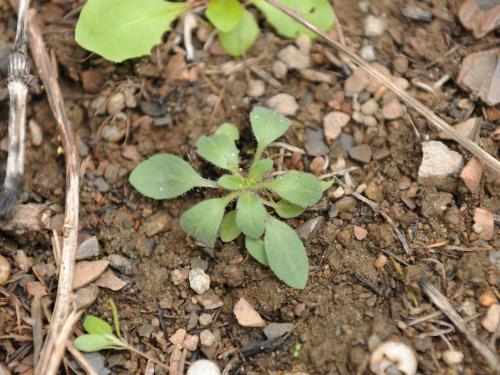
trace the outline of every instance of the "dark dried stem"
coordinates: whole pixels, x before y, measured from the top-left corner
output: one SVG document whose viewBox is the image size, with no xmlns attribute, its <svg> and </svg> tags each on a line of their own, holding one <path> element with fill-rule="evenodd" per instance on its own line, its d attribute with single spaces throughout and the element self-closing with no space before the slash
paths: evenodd
<svg viewBox="0 0 500 375">
<path fill-rule="evenodd" d="M 497 173 L 500 174 L 500 161 L 488 153 L 470 139 L 458 133 L 447 123 L 421 102 L 416 99 L 404 90 L 398 87 L 392 82 L 390 77 L 373 68 L 363 59 L 335 40 L 326 33 L 322 31 L 299 15 L 296 11 L 284 5 L 278 0 L 266 0 L 266 1 L 327 41 L 330 45 L 348 57 L 357 65 L 364 68 L 366 71 L 388 87 L 392 91 L 404 102 L 422 115 L 439 130 L 442 131 L 468 150 Z"/>
<path fill-rule="evenodd" d="M 29 63 L 27 55 L 27 41 L 26 36 L 27 12 L 29 4 L 29 0 L 20 0 L 18 10 L 18 19 L 14 51 L 9 57 L 8 70 L 9 114 L 8 136 L 9 140 L 6 174 L 0 194 L 0 217 L 8 217 L 15 205 L 21 189 L 22 177 L 24 170 L 24 151 L 26 120 L 26 100 L 28 92 L 28 86 L 31 79 L 29 71 Z"/>
</svg>

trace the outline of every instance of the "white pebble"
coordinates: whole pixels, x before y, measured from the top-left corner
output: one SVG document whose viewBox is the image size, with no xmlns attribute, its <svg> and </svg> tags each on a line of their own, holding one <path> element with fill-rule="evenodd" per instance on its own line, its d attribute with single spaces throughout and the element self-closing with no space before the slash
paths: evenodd
<svg viewBox="0 0 500 375">
<path fill-rule="evenodd" d="M 364 20 L 364 32 L 365 36 L 372 37 L 377 37 L 382 35 L 386 29 L 387 23 L 385 18 L 373 16 L 374 15 L 368 15 Z"/>
<path fill-rule="evenodd" d="M 386 374 L 385 370 L 389 367 L 396 367 L 401 372 L 406 375 L 415 375 L 417 370 L 417 362 L 415 354 L 409 346 L 400 342 L 391 341 L 387 341 L 376 348 L 371 355 L 370 360 L 370 370 L 379 375 L 384 375 Z"/>
<path fill-rule="evenodd" d="M 189 271 L 189 280 L 190 286 L 196 293 L 201 294 L 205 293 L 210 287 L 210 278 L 202 269 L 196 268 Z"/>
<path fill-rule="evenodd" d="M 462 352 L 455 350 L 446 350 L 443 354 L 443 359 L 446 364 L 450 366 L 456 365 L 461 364 L 464 358 L 464 354 Z"/>
<path fill-rule="evenodd" d="M 291 95 L 284 93 L 279 94 L 275 95 L 267 100 L 266 103 L 268 107 L 280 113 L 285 116 L 290 116 L 295 115 L 299 107 L 294 97 Z"/>
<path fill-rule="evenodd" d="M 200 343 L 204 346 L 208 346 L 206 347 L 212 346 L 212 345 L 215 341 L 215 337 L 213 333 L 210 330 L 206 329 L 201 332 L 200 333 Z"/>
<path fill-rule="evenodd" d="M 375 48 L 371 45 L 364 45 L 360 50 L 360 54 L 362 58 L 368 62 L 373 62 L 376 58 L 375 52 Z"/>
<path fill-rule="evenodd" d="M 249 83 L 247 90 L 247 94 L 252 97 L 258 97 L 262 96 L 265 92 L 265 85 L 263 81 L 261 80 L 251 80 Z"/>
<path fill-rule="evenodd" d="M 206 359 L 202 359 L 194 362 L 190 365 L 187 371 L 187 375 L 220 375 L 221 373 L 219 368 L 215 362 Z"/>
</svg>

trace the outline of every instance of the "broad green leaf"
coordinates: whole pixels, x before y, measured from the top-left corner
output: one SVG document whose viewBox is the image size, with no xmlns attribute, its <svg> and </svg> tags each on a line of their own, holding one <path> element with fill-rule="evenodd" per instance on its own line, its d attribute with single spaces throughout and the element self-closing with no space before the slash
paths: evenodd
<svg viewBox="0 0 500 375">
<path fill-rule="evenodd" d="M 225 208 L 229 201 L 227 197 L 222 198 L 210 199 L 197 204 L 183 214 L 180 219 L 180 226 L 188 233 L 199 241 L 210 247 L 214 246 L 224 213 Z"/>
<path fill-rule="evenodd" d="M 244 186 L 244 181 L 242 177 L 234 175 L 223 175 L 218 179 L 217 183 L 222 187 L 228 190 L 239 190 L 243 188 Z"/>
<path fill-rule="evenodd" d="M 259 34 L 259 27 L 252 13 L 247 10 L 244 10 L 243 14 L 239 20 L 238 24 L 229 32 L 219 32 L 219 41 L 223 48 L 227 51 L 229 55 L 237 57 L 244 53 L 253 45 Z"/>
<path fill-rule="evenodd" d="M 84 320 L 83 322 L 83 326 L 88 333 L 91 334 L 112 334 L 113 332 L 111 325 L 109 324 L 105 321 L 95 316 L 91 315 L 87 315 Z"/>
<path fill-rule="evenodd" d="M 105 349 L 115 349 L 119 350 L 125 348 L 118 338 L 110 334 L 86 334 L 80 336 L 75 339 L 74 343 L 75 347 L 81 351 L 86 352 L 93 352 Z"/>
<path fill-rule="evenodd" d="M 324 192 L 331 188 L 333 185 L 335 181 L 333 180 L 325 181 L 327 180 L 321 180 L 319 181 L 322 187 Z"/>
<path fill-rule="evenodd" d="M 124 60 L 150 54 L 151 48 L 161 42 L 162 35 L 169 29 L 171 22 L 187 9 L 187 2 L 171 2 L 160 0 L 88 0 L 82 9 L 75 30 L 75 38 L 78 44 L 84 48 L 96 53 L 113 62 L 120 62 Z"/>
<path fill-rule="evenodd" d="M 336 20 L 333 8 L 329 0 L 279 0 L 282 4 L 297 10 L 299 15 L 317 27 L 322 31 L 330 31 Z M 264 0 L 251 0 L 252 3 L 263 12 L 267 20 L 276 30 L 281 35 L 290 38 L 294 38 L 304 33 L 312 38 L 317 38 L 317 35 L 277 9 Z"/>
<path fill-rule="evenodd" d="M 250 118 L 252 129 L 258 144 L 258 149 L 263 150 L 270 144 L 286 132 L 291 124 L 290 120 L 289 120 L 280 114 L 267 108 L 257 106 L 251 111 Z"/>
<path fill-rule="evenodd" d="M 269 182 L 266 186 L 283 198 L 297 205 L 305 208 L 318 202 L 323 194 L 323 188 L 318 180 L 312 174 L 294 171 L 293 171 L 280 176 Z"/>
<path fill-rule="evenodd" d="M 296 217 L 302 214 L 305 210 L 306 209 L 302 207 L 294 204 L 286 200 L 282 199 L 276 203 L 276 205 L 275 210 L 278 215 L 283 218 L 287 219 Z"/>
<path fill-rule="evenodd" d="M 258 238 L 262 236 L 264 232 L 266 224 L 267 213 L 265 208 L 259 200 L 254 194 L 248 192 L 241 195 L 238 199 L 236 209 L 237 209 L 236 220 L 238 226 L 246 236 L 253 238 Z"/>
<path fill-rule="evenodd" d="M 215 132 L 215 134 L 224 134 L 228 136 L 234 141 L 240 140 L 239 139 L 239 130 L 234 124 L 226 122 L 220 125 Z"/>
<path fill-rule="evenodd" d="M 269 266 L 265 250 L 264 241 L 261 239 L 254 239 L 246 236 L 245 239 L 245 246 L 248 252 L 260 263 L 266 266 Z"/>
<path fill-rule="evenodd" d="M 305 249 L 296 232 L 287 224 L 269 216 L 266 227 L 265 238 L 264 236 L 265 251 L 270 268 L 275 273 L 277 277 L 288 285 L 294 288 L 303 289 L 307 283 L 308 273 L 308 261 Z"/>
<path fill-rule="evenodd" d="M 195 187 L 210 186 L 208 181 L 199 176 L 187 162 L 177 156 L 169 154 L 157 154 L 137 165 L 130 175 L 129 180 L 133 187 L 138 190 L 141 194 L 154 199 L 168 199 L 176 197 Z"/>
<path fill-rule="evenodd" d="M 220 237 L 223 242 L 230 242 L 236 239 L 241 233 L 241 231 L 238 227 L 236 223 L 236 210 L 232 210 L 225 215 L 222 221 L 220 229 Z"/>
<path fill-rule="evenodd" d="M 210 0 L 206 12 L 206 16 L 215 27 L 219 30 L 223 32 L 229 32 L 237 25 L 243 14 L 244 8 L 238 0 Z"/>
<path fill-rule="evenodd" d="M 205 136 L 201 137 L 197 142 L 197 153 L 208 161 L 220 168 L 228 170 L 233 170 L 238 169 L 239 163 L 239 152 L 233 140 L 228 136 L 224 134 L 215 134 L 209 137 Z"/>
<path fill-rule="evenodd" d="M 272 170 L 273 166 L 273 161 L 270 159 L 262 159 L 254 162 L 251 167 L 249 173 L 248 178 L 256 182 L 262 181 L 262 180 L 267 173 Z"/>
</svg>

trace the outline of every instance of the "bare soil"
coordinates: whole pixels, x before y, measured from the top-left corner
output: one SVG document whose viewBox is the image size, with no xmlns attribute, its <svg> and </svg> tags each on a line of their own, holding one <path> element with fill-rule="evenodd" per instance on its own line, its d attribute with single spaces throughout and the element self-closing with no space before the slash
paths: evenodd
<svg viewBox="0 0 500 375">
<path fill-rule="evenodd" d="M 364 164 L 353 162 L 339 145 L 330 144 L 329 163 L 345 156 L 349 166 L 360 167 L 350 174 L 356 184 L 367 184 L 371 198 L 381 204 L 407 238 L 414 253 L 408 257 L 387 222 L 360 201 L 350 202 L 348 209 L 330 218 L 329 210 L 336 202 L 331 190 L 317 206 L 289 224 L 295 227 L 312 218 L 324 218 L 305 242 L 311 267 L 309 282 L 304 290 L 290 289 L 246 254 L 241 240 L 210 250 L 196 245 L 179 227 L 178 216 L 209 193 L 195 190 L 176 200 L 160 202 L 144 198 L 131 187 L 126 178 L 138 161 L 158 152 L 174 153 L 192 162 L 205 176 L 215 176 L 219 173 L 194 155 L 194 144 L 199 136 L 212 132 L 218 124 L 228 121 L 237 125 L 243 134 L 242 149 L 254 148 L 247 117 L 252 107 L 281 92 L 293 95 L 301 106 L 284 141 L 302 148 L 307 140 L 306 128 L 320 129 L 334 92 L 343 92 L 343 85 L 350 72 L 331 65 L 324 51 L 334 52 L 319 40 L 312 43 L 313 70 L 335 74 L 332 84 L 311 82 L 291 70 L 278 89 L 267 83 L 263 97 L 253 98 L 246 94 L 250 79 L 259 79 L 247 65 L 228 75 L 222 68 L 234 59 L 206 51 L 192 66 L 198 77 L 193 81 L 171 80 L 166 68 L 175 52 L 170 39 L 147 57 L 114 65 L 77 47 L 73 39 L 74 17 L 62 19 L 77 2 L 35 2 L 45 39 L 57 62 L 64 95 L 83 161 L 80 222 L 81 240 L 96 235 L 102 249 L 99 259 L 115 253 L 130 259 L 131 269 L 114 271 L 129 284 L 117 293 L 101 289 L 98 299 L 89 312 L 110 319 L 107 299 L 112 297 L 118 306 L 125 336 L 138 348 L 149 351 L 166 363 L 172 348 L 167 339 L 204 311 L 186 281 L 177 286 L 171 282 L 171 272 L 206 260 L 213 290 L 225 305 L 211 312 L 215 318 L 210 328 L 217 338 L 217 345 L 188 353 L 188 362 L 204 356 L 215 360 L 231 374 L 305 373 L 310 374 L 368 374 L 368 356 L 376 343 L 391 339 L 405 342 L 415 349 L 421 374 L 493 374 L 479 354 L 461 334 L 440 324 L 442 316 L 433 323 L 407 326 L 412 319 L 436 311 L 417 284 L 423 276 L 439 288 L 465 318 L 469 317 L 469 328 L 485 341 L 491 339 L 479 325 L 486 308 L 479 305 L 478 296 L 489 289 L 498 294 L 498 272 L 489 254 L 500 247 L 498 235 L 486 244 L 472 230 L 474 208 L 481 207 L 495 214 L 500 212 L 499 179 L 486 170 L 479 193 L 471 194 L 459 179 L 453 192 L 445 192 L 416 184 L 421 157 L 421 144 L 408 120 L 380 121 L 376 128 L 368 128 L 351 121 L 342 131 L 353 136 L 355 144 L 367 143 L 374 149 L 387 146 L 390 156 Z M 392 70 L 395 58 L 405 56 L 410 67 L 402 74 L 406 79 L 432 83 L 448 73 L 451 79 L 434 95 L 412 87 L 410 91 L 440 115 L 454 124 L 473 115 L 482 116 L 486 106 L 475 98 L 472 113 L 458 108 L 458 101 L 469 96 L 455 84 L 463 55 L 487 48 L 497 41 L 494 34 L 477 41 L 456 20 L 458 1 L 371 1 L 371 13 L 388 15 L 388 29 L 380 38 L 363 38 L 363 14 L 355 0 L 339 0 L 334 3 L 348 46 L 356 51 L 367 42 L 375 46 L 377 61 Z M 23 202 L 48 203 L 59 220 L 64 202 L 64 157 L 54 121 L 43 93 L 31 96 L 28 117 L 40 125 L 44 142 L 36 147 L 28 139 Z M 36 277 L 30 269 L 20 270 L 16 255 L 20 250 L 36 263 L 54 264 L 49 233 L 35 239 L 4 236 L 0 253 L 13 261 L 15 279 L 4 287 L 29 311 L 31 298 L 23 286 Z M 294 322 L 294 333 L 267 352 L 244 356 L 248 344 L 266 340 L 261 329 L 240 327 L 233 314 L 233 306 L 241 296 L 250 302 L 268 322 Z M 28 321 L 22 322 L 20 332 L 11 298 L 4 294 L 0 299 L 0 362 L 9 363 L 14 355 L 20 363 L 29 363 L 30 344 L 16 339 L 14 335 L 32 335 Z M 277 51 L 295 42 L 280 39 L 265 28 L 258 42 L 241 62 L 255 57 L 251 65 L 271 75 Z M 146 362 L 127 352 L 103 352 L 113 373 L 144 373 Z M 132 91 L 136 100 L 118 114 L 96 113 L 96 99 Z M 5 1 L 0 3 L 0 40 L 11 43 L 15 34 L 13 10 Z M 405 18 L 399 9 L 408 2 L 433 11 L 434 17 L 428 24 Z M 444 337 L 465 356 L 462 365 L 450 367 L 442 360 L 442 352 L 450 348 L 436 330 L 445 328 Z M 104 81 L 94 93 L 82 89 L 81 72 L 95 68 Z M 398 181 L 404 175 L 412 181 L 414 210 L 402 202 Z M 437 140 L 438 134 L 427 122 L 409 110 L 420 136 Z M 481 134 L 483 147 L 496 154 L 496 146 L 489 136 L 498 124 L 484 119 Z M 0 107 L 0 137 L 7 136 L 8 106 L 5 100 Z M 152 236 L 148 234 L 160 217 L 168 217 L 168 225 Z M 56 277 L 50 274 L 40 277 L 55 297 Z M 354 225 L 367 229 L 368 237 L 360 242 L 353 235 Z M 145 113 L 143 101 L 163 113 L 154 119 Z M 444 246 L 433 248 L 425 246 L 444 241 L 464 248 L 462 252 Z M 383 269 L 376 269 L 373 262 L 385 252 L 389 259 Z M 468 159 L 469 154 L 449 140 L 445 143 Z M 304 155 L 299 163 L 306 171 L 313 157 Z M 352 111 L 352 100 L 346 97 L 341 104 L 344 111 Z M 198 334 L 203 328 L 190 324 L 190 333 Z M 1 73 L 1 87 L 5 87 L 5 73 Z M 195 38 L 195 47 L 201 51 L 202 44 Z M 126 134 L 113 139 L 112 132 Z M 290 167 L 290 158 L 285 158 L 285 168 Z"/>
</svg>

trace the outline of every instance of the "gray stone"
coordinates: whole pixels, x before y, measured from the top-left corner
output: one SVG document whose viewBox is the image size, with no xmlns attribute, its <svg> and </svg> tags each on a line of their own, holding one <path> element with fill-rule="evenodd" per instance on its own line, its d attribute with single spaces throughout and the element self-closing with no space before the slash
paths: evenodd
<svg viewBox="0 0 500 375">
<path fill-rule="evenodd" d="M 329 149 L 323 141 L 323 132 L 320 130 L 307 129 L 306 132 L 308 140 L 304 146 L 308 155 L 313 156 L 323 156 L 329 153 Z"/>
<path fill-rule="evenodd" d="M 349 156 L 354 160 L 364 163 L 369 163 L 371 159 L 372 155 L 372 151 L 369 145 L 365 144 L 363 144 L 351 148 L 349 151 Z"/>
<path fill-rule="evenodd" d="M 104 177 L 109 184 L 113 184 L 118 180 L 119 174 L 119 168 L 113 164 L 108 164 L 104 172 Z"/>
<path fill-rule="evenodd" d="M 7 74 L 8 70 L 8 63 L 9 57 L 13 50 L 12 49 L 8 44 L 2 41 L 0 41 L 0 72 Z"/>
<path fill-rule="evenodd" d="M 364 45 L 360 50 L 360 54 L 363 59 L 368 62 L 373 62 L 376 58 L 375 52 L 375 48 L 371 45 Z"/>
<path fill-rule="evenodd" d="M 473 141 L 478 141 L 479 136 L 481 121 L 479 117 L 472 117 L 465 121 L 455 125 L 453 127 L 458 133 L 464 137 L 468 138 Z M 449 140 L 453 139 L 452 137 L 441 131 L 439 134 L 440 139 Z"/>
<path fill-rule="evenodd" d="M 295 326 L 295 324 L 291 323 L 270 323 L 264 330 L 264 334 L 266 335 L 267 339 L 271 340 L 282 336 L 285 334 L 292 332 Z"/>
<path fill-rule="evenodd" d="M 296 230 L 298 234 L 301 239 L 306 240 L 314 233 L 317 231 L 323 218 L 321 216 L 319 217 L 313 218 L 308 220 L 297 228 Z"/>
<path fill-rule="evenodd" d="M 278 54 L 278 58 L 286 64 L 289 69 L 304 69 L 310 67 L 310 59 L 309 55 L 305 54 L 295 47 L 295 46 L 291 45 L 281 50 Z"/>
<path fill-rule="evenodd" d="M 146 323 L 139 326 L 139 327 L 137 330 L 138 335 L 142 337 L 146 337 L 146 338 L 150 337 L 154 330 L 154 327 L 150 324 Z"/>
<path fill-rule="evenodd" d="M 80 260 L 92 258 L 98 255 L 99 255 L 99 244 L 97 239 L 94 235 L 81 243 L 78 248 L 75 257 L 76 255 L 76 260 Z"/>
<path fill-rule="evenodd" d="M 97 188 L 100 193 L 106 193 L 108 190 L 109 192 L 109 186 L 108 184 L 103 177 L 99 177 L 94 180 L 94 184 Z"/>
<path fill-rule="evenodd" d="M 108 256 L 108 260 L 111 267 L 116 269 L 118 270 L 122 273 L 128 275 L 132 273 L 133 271 L 133 266 L 131 260 L 121 255 L 117 254 L 112 254 Z"/>
</svg>

